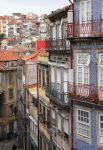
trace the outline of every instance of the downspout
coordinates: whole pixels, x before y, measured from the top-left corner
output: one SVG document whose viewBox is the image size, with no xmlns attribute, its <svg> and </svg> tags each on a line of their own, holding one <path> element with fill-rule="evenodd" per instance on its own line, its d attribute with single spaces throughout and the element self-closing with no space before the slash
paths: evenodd
<svg viewBox="0 0 103 150">
<path fill-rule="evenodd" d="M 40 150 L 39 143 L 39 113 L 40 115 L 39 110 L 39 75 L 38 77 L 39 73 L 39 69 L 38 71 L 39 67 L 38 66 L 39 64 L 37 62 L 37 95 L 38 107 L 37 105 L 38 113 L 38 150 Z"/>
<path fill-rule="evenodd" d="M 74 150 L 74 130 L 73 125 L 74 127 L 73 114 L 73 101 L 74 100 L 70 99 L 70 108 L 71 122 L 71 150 Z M 72 41 L 70 44 L 70 59 L 71 65 L 71 69 L 73 69 L 73 52 Z M 73 38 L 74 36 L 74 0 L 73 1 L 73 2 L 70 0 L 68 1 L 71 3 L 73 12 Z"/>
</svg>

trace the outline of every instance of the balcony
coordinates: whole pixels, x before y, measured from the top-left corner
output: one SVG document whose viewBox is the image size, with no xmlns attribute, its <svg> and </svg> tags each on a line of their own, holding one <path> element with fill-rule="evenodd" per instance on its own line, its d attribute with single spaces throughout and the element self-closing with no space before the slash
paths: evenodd
<svg viewBox="0 0 103 150">
<path fill-rule="evenodd" d="M 70 149 L 69 137 L 66 137 L 63 133 L 59 133 L 59 132 L 55 134 L 52 132 L 52 138 L 53 142 L 57 145 L 59 145 L 60 148 L 66 150 L 70 150 L 71 148 Z"/>
<path fill-rule="evenodd" d="M 64 90 L 61 90 L 65 87 L 63 87 L 64 85 L 56 83 L 51 83 L 46 89 L 47 95 L 51 100 L 52 102 L 58 105 L 62 108 L 65 109 L 69 109 L 70 104 L 69 101 L 68 94 L 65 92 L 61 92 Z"/>
<path fill-rule="evenodd" d="M 93 103 L 103 105 L 103 87 L 98 87 L 91 85 L 76 84 L 75 85 L 73 84 L 68 83 L 68 92 L 69 96 L 73 98 L 74 99 L 81 101 L 87 102 L 89 103 Z"/>
<path fill-rule="evenodd" d="M 80 23 L 73 23 L 75 24 L 71 23 L 68 23 L 68 30 L 67 34 L 68 38 L 73 38 L 88 37 L 98 37 L 103 36 L 103 21 L 102 19 L 100 20 L 88 21 L 84 21 Z"/>
<path fill-rule="evenodd" d="M 50 133 L 50 129 L 48 128 L 47 128 L 46 124 L 45 124 L 41 122 L 39 122 L 39 127 L 40 131 L 45 137 L 48 141 L 49 143 L 50 141 L 50 137 L 51 137 Z"/>
<path fill-rule="evenodd" d="M 53 52 L 51 51 L 60 52 L 62 53 L 63 52 L 69 53 L 70 46 L 67 40 L 68 39 L 51 39 L 48 47 L 49 47 L 49 51 Z"/>
</svg>

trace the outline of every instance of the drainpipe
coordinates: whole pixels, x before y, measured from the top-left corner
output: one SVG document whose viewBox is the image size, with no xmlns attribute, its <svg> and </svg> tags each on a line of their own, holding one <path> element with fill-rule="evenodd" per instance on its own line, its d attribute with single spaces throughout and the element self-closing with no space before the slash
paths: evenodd
<svg viewBox="0 0 103 150">
<path fill-rule="evenodd" d="M 39 64 L 37 62 L 37 95 L 38 107 L 38 150 L 40 149 L 39 146 L 39 113 L 40 115 L 39 110 L 39 75 L 38 77 L 39 73 L 39 69 L 38 71 L 39 67 L 38 66 Z"/>
<path fill-rule="evenodd" d="M 74 150 L 74 130 L 73 125 L 74 127 L 73 114 L 73 101 L 71 98 L 70 103 L 70 108 L 71 122 L 71 150 Z M 70 43 L 70 59 L 71 65 L 71 69 L 73 69 L 73 52 L 72 43 Z M 74 36 L 74 0 L 73 1 L 73 2 L 70 0 L 68 1 L 71 3 L 73 12 L 73 38 Z"/>
</svg>

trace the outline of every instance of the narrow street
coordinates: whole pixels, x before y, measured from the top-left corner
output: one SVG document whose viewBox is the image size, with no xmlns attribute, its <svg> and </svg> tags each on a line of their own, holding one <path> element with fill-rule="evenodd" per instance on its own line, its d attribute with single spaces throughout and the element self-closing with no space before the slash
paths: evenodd
<svg viewBox="0 0 103 150">
<path fill-rule="evenodd" d="M 0 150 L 12 150 L 12 147 L 15 143 L 17 145 L 16 139 L 11 139 L 13 140 L 3 141 L 5 142 L 0 142 Z"/>
</svg>

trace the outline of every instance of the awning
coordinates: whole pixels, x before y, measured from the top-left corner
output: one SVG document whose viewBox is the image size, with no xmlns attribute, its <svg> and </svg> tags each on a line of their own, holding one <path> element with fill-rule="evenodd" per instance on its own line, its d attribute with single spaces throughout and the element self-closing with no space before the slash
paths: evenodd
<svg viewBox="0 0 103 150">
<path fill-rule="evenodd" d="M 29 119 L 33 121 L 35 125 L 37 125 L 37 121 L 35 120 L 34 119 L 32 116 L 29 116 Z"/>
<path fill-rule="evenodd" d="M 33 87 L 35 88 L 30 88 L 29 91 L 31 95 L 32 93 L 33 97 L 37 98 L 37 87 Z"/>
<path fill-rule="evenodd" d="M 30 141 L 34 147 L 37 146 L 35 141 L 33 140 L 31 136 L 30 137 Z"/>
</svg>

